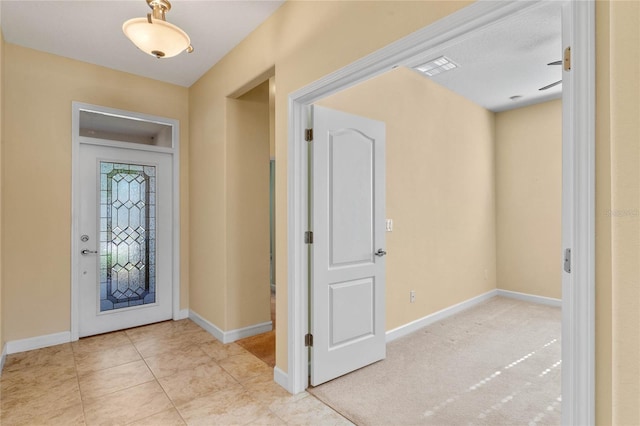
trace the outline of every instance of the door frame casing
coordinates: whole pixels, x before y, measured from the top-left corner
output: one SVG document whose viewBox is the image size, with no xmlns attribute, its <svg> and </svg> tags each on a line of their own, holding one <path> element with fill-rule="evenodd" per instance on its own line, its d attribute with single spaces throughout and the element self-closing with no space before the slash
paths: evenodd
<svg viewBox="0 0 640 426">
<path fill-rule="evenodd" d="M 173 198 L 172 213 L 172 275 L 171 279 L 172 297 L 172 316 L 174 320 L 186 318 L 180 311 L 180 184 L 180 134 L 179 121 L 174 119 L 73 101 L 72 106 L 72 169 L 71 226 L 71 328 L 70 336 L 71 341 L 77 341 L 79 337 L 79 278 L 76 273 L 79 267 L 80 233 L 80 223 L 78 215 L 80 204 L 80 143 L 89 143 L 123 149 L 133 149 L 168 154 L 172 156 L 172 194 Z M 172 126 L 172 142 L 171 147 L 159 147 L 126 142 L 108 141 L 97 139 L 89 141 L 89 138 L 80 136 L 80 111 L 89 111 L 129 119 L 162 124 Z"/>
<path fill-rule="evenodd" d="M 562 403 L 562 424 L 595 424 L 595 189 L 595 5 L 593 1 L 568 1 L 566 7 L 569 23 L 563 21 L 563 31 L 572 44 L 572 88 L 569 100 L 568 117 L 563 117 L 563 168 L 570 161 L 571 184 L 563 178 L 563 248 L 572 247 L 573 255 L 572 274 L 563 276 Z M 274 380 L 293 394 L 304 391 L 307 386 L 309 356 L 304 344 L 308 326 L 308 286 L 309 268 L 304 234 L 309 228 L 308 146 L 304 139 L 304 129 L 313 125 L 308 107 L 314 102 L 397 67 L 414 64 L 415 58 L 446 47 L 496 22 L 539 6 L 543 0 L 529 2 L 514 1 L 506 2 L 479 1 L 381 49 L 290 94 L 288 100 L 287 230 L 288 316 L 288 357 L 287 374 L 276 368 L 274 372 Z"/>
</svg>

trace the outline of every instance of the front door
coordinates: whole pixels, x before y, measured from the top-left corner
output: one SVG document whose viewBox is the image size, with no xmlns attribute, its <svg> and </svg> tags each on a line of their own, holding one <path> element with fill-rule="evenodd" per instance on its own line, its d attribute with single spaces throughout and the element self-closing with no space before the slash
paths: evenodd
<svg viewBox="0 0 640 426">
<path fill-rule="evenodd" d="M 172 159 L 170 154 L 80 143 L 80 206 L 79 217 L 80 233 L 78 271 L 78 281 L 80 285 L 79 336 L 82 337 L 170 319 L 172 314 Z"/>
<path fill-rule="evenodd" d="M 312 222 L 313 227 L 311 297 L 311 331 L 313 338 L 311 353 L 311 382 L 314 386 L 385 358 L 385 236 L 384 232 L 385 212 L 385 123 L 321 107 L 314 106 L 312 194 Z"/>
</svg>

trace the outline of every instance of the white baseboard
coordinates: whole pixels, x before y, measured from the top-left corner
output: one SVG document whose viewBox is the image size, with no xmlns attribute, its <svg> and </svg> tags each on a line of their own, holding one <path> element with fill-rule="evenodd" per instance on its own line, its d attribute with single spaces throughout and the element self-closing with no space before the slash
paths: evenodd
<svg viewBox="0 0 640 426">
<path fill-rule="evenodd" d="M 289 389 L 289 381 L 288 374 L 286 373 L 276 366 L 275 368 L 274 366 L 274 381 L 290 393 L 292 393 L 291 389 Z"/>
<path fill-rule="evenodd" d="M 273 328 L 272 322 L 270 321 L 238 329 L 228 331 L 224 331 L 195 312 L 191 310 L 189 312 L 189 318 L 208 332 L 224 344 L 233 342 L 243 338 L 271 331 Z"/>
<path fill-rule="evenodd" d="M 387 343 L 416 331 L 424 327 L 451 316 L 485 301 L 493 297 L 500 296 L 513 299 L 555 307 L 562 307 L 562 301 L 558 299 L 510 291 L 506 290 L 496 289 L 444 309 L 386 332 L 386 341 Z"/>
<path fill-rule="evenodd" d="M 202 317 L 198 314 L 192 310 L 189 310 L 189 318 L 216 338 L 218 340 L 224 343 L 224 332 L 219 328 L 215 325 Z"/>
<path fill-rule="evenodd" d="M 54 333 L 52 334 L 23 339 L 6 342 L 6 354 L 12 354 L 56 345 L 71 342 L 71 334 L 69 330 L 64 332 Z"/>
<path fill-rule="evenodd" d="M 511 291 L 499 289 L 497 291 L 497 295 L 508 298 L 520 300 L 533 303 L 541 304 L 549 306 L 561 308 L 562 306 L 562 300 L 560 299 L 553 298 Z"/>
<path fill-rule="evenodd" d="M 261 323 L 246 327 L 225 332 L 224 333 L 224 339 L 223 343 L 229 343 L 244 338 L 268 332 L 273 330 L 273 325 L 271 321 Z"/>
<path fill-rule="evenodd" d="M 463 311 L 487 300 L 497 295 L 497 290 L 493 290 L 441 310 L 386 332 L 386 342 L 388 343 L 401 337 L 403 337 L 424 327 Z"/>
<path fill-rule="evenodd" d="M 0 357 L 0 376 L 1 376 L 3 368 L 5 364 L 7 352 L 7 348 L 6 344 L 4 344 L 2 349 L 2 353 Z"/>
<path fill-rule="evenodd" d="M 189 318 L 189 309 L 183 309 L 179 311 L 178 310 L 178 314 L 173 318 L 174 321 L 181 320 Z"/>
</svg>

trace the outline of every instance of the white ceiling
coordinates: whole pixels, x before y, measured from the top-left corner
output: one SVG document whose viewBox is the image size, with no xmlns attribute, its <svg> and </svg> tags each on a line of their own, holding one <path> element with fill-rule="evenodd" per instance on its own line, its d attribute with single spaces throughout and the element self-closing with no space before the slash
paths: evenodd
<svg viewBox="0 0 640 426">
<path fill-rule="evenodd" d="M 172 8 L 167 14 L 167 21 L 178 26 L 188 33 L 195 51 L 190 54 L 183 53 L 175 57 L 159 60 L 138 50 L 122 33 L 122 23 L 130 18 L 145 17 L 150 10 L 145 0 L 47 0 L 43 1 L 27 0 L 0 0 L 0 7 L 2 31 L 6 42 L 23 46 L 187 87 L 191 85 L 277 9 L 284 0 L 260 0 L 256 1 L 240 0 L 227 1 L 217 0 L 171 0 Z"/>
<path fill-rule="evenodd" d="M 188 87 L 192 84 L 278 8 L 284 1 L 256 0 L 172 0 L 172 9 L 167 14 L 167 21 L 179 26 L 190 35 L 195 51 L 191 54 L 183 53 L 173 58 L 158 60 L 139 51 L 123 34 L 121 28 L 123 22 L 134 17 L 143 17 L 150 11 L 145 0 L 0 0 L 0 20 L 6 42 L 20 45 L 83 61 Z M 460 66 L 454 70 L 432 77 L 434 81 L 492 111 L 501 111 L 560 97 L 562 84 L 541 93 L 539 88 L 561 79 L 561 67 L 545 65 L 561 58 L 561 6 L 559 1 L 547 1 L 541 6 L 492 26 L 480 34 L 436 52 L 432 51 L 412 65 L 416 65 L 444 55 Z M 508 98 L 515 95 L 523 96 L 515 102 Z"/>
<path fill-rule="evenodd" d="M 547 64 L 561 59 L 562 52 L 561 35 L 561 1 L 547 1 L 538 7 L 493 25 L 478 35 L 438 51 L 433 51 L 413 65 L 418 65 L 444 55 L 459 66 L 458 68 L 430 77 L 434 81 L 486 108 L 496 112 L 516 108 L 561 97 L 562 88 L 561 84 L 544 91 L 538 89 L 562 79 L 562 67 L 557 65 L 551 66 Z M 514 101 L 509 98 L 518 95 L 522 97 Z"/>
</svg>

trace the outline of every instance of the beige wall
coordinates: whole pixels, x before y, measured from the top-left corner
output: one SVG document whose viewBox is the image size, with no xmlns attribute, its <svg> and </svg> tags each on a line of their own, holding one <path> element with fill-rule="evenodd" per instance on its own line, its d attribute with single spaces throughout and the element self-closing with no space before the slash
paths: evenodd
<svg viewBox="0 0 640 426">
<path fill-rule="evenodd" d="M 225 321 L 220 325 L 227 331 L 270 321 L 269 232 L 269 81 L 265 82 L 237 99 L 226 99 L 228 145 L 226 162 L 227 180 L 227 239 L 226 243 L 228 283 Z"/>
<path fill-rule="evenodd" d="M 386 122 L 386 217 L 393 219 L 394 230 L 387 233 L 386 326 L 389 330 L 494 289 L 496 281 L 494 161 L 494 114 L 406 68 L 399 68 L 318 102 L 324 106 Z M 416 290 L 416 303 L 409 303 L 410 290 Z M 462 118 L 465 126 L 459 125 Z"/>
<path fill-rule="evenodd" d="M 596 421 L 598 425 L 640 425 L 640 332 L 640 287 L 640 246 L 639 242 L 640 222 L 640 106 L 640 88 L 637 76 L 640 71 L 640 36 L 640 6 L 638 2 L 601 0 L 596 3 L 596 238 L 596 343 Z"/>
<path fill-rule="evenodd" d="M 495 136 L 493 129 L 494 115 L 407 69 L 398 69 L 320 101 L 321 105 L 384 121 L 387 125 L 387 217 L 394 219 L 394 231 L 387 234 L 387 244 L 390 254 L 387 261 L 387 329 L 391 329 L 495 288 L 561 299 L 561 270 L 558 261 L 561 248 L 561 162 L 562 106 L 559 100 L 495 114 Z M 409 304 L 408 294 L 412 289 L 417 291 L 416 304 Z M 495 143 L 495 196 L 493 192 L 494 139 Z M 478 229 L 485 231 L 475 239 L 469 239 Z M 458 126 L 460 118 L 464 117 L 466 126 Z M 469 153 L 471 157 L 460 157 L 459 152 Z M 457 144 L 443 143 L 450 140 L 463 142 Z M 465 187 L 478 192 L 464 192 Z"/>
<path fill-rule="evenodd" d="M 269 139 L 269 147 L 270 159 L 275 159 L 275 113 L 276 115 L 275 106 L 275 76 L 272 76 L 269 80 Z"/>
<path fill-rule="evenodd" d="M 610 96 L 610 45 L 611 41 L 610 28 L 610 3 L 606 1 L 597 1 L 596 6 L 596 141 L 595 147 L 596 153 L 596 215 L 595 219 L 596 237 L 596 263 L 595 267 L 596 279 L 596 322 L 595 327 L 596 343 L 596 425 L 612 425 L 613 410 L 612 385 L 612 281 L 611 220 L 605 213 L 611 209 L 611 153 L 610 120 L 611 107 Z"/>
<path fill-rule="evenodd" d="M 562 129 L 562 100 L 556 100 L 496 114 L 496 202 L 497 244 L 497 284 L 500 289 L 560 299 L 562 295 L 561 270 L 561 249 Z"/>
<path fill-rule="evenodd" d="M 612 368 L 613 398 L 613 424 L 640 424 L 640 80 L 640 2 L 611 2 L 610 20 L 611 36 L 610 63 L 616 66 L 610 65 L 610 97 L 611 107 L 610 122 L 611 152 L 611 210 L 603 213 L 611 220 L 613 285 L 612 292 L 613 318 L 612 323 L 613 364 Z"/>
<path fill-rule="evenodd" d="M 188 293 L 188 150 L 189 143 L 188 108 L 188 89 L 12 45 L 6 43 L 4 53 L 4 114 L 2 170 L 5 177 L 2 188 L 3 218 L 2 246 L 12 248 L 3 252 L 3 288 L 5 304 L 2 314 L 6 341 L 26 338 L 70 330 L 71 140 L 71 102 L 77 101 L 174 118 L 181 121 L 182 233 L 182 307 L 187 307 Z"/>
<path fill-rule="evenodd" d="M 191 234 L 190 307 L 214 324 L 224 324 L 227 278 L 225 245 L 228 221 L 225 196 L 228 184 L 225 172 L 225 160 L 228 147 L 225 125 L 225 98 L 269 72 L 275 65 L 276 95 L 276 156 L 280 165 L 287 165 L 287 96 L 293 91 L 457 10 L 470 3 L 453 1 L 435 2 L 364 2 L 286 2 L 276 12 L 189 89 L 190 139 L 190 186 L 191 192 L 190 225 L 199 232 Z M 276 237 L 278 289 L 277 296 L 277 338 L 276 351 L 277 367 L 287 370 L 287 234 L 287 167 L 276 167 Z"/>
</svg>

